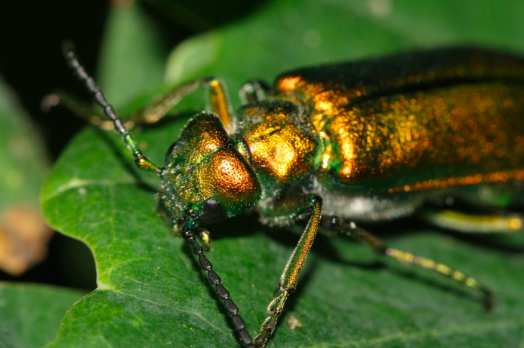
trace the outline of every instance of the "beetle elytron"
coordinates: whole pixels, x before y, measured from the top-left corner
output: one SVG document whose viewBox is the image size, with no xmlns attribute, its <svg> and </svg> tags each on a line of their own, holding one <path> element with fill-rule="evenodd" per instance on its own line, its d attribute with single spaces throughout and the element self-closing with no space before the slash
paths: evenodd
<svg viewBox="0 0 524 348">
<path fill-rule="evenodd" d="M 524 59 L 510 54 L 471 48 L 460 48 L 416 52 L 356 62 L 306 68 L 286 73 L 277 78 L 274 91 L 259 81 L 251 81 L 242 86 L 241 95 L 245 104 L 232 114 L 223 84 L 216 78 L 198 79 L 177 87 L 157 99 L 141 113 L 135 122 L 152 123 L 157 121 L 185 96 L 203 85 L 210 90 L 210 109 L 195 116 L 189 121 L 178 140 L 170 147 L 164 167 L 158 166 L 144 156 L 134 139 L 93 80 L 79 63 L 71 45 L 64 45 L 67 62 L 103 109 L 108 121 L 92 116 L 87 117 L 90 122 L 102 126 L 112 124 L 134 156 L 137 166 L 160 176 L 162 183 L 158 197 L 160 213 L 174 230 L 185 238 L 230 315 L 240 343 L 247 347 L 264 347 L 272 334 L 298 277 L 319 228 L 328 228 L 364 241 L 381 254 L 434 271 L 484 293 L 488 307 L 491 300 L 491 291 L 471 277 L 444 265 L 388 246 L 358 225 L 417 214 L 436 225 L 462 231 L 521 232 L 523 220 L 520 216 L 508 213 L 488 215 L 459 212 L 449 206 L 439 209 L 426 207 L 425 203 L 456 197 L 475 207 L 504 208 L 522 204 L 524 169 Z M 210 238 L 199 224 L 223 219 L 252 210 L 259 212 L 262 222 L 271 225 L 287 225 L 306 218 L 307 224 L 281 275 L 275 296 L 268 306 L 268 315 L 256 337 L 251 337 L 235 304 L 205 255 L 199 239 L 206 245 Z"/>
</svg>

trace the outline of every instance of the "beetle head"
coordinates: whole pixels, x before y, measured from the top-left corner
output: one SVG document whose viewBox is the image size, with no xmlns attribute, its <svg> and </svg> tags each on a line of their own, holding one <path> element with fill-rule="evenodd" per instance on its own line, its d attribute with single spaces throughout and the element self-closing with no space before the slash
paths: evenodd
<svg viewBox="0 0 524 348">
<path fill-rule="evenodd" d="M 252 207 L 260 198 L 261 190 L 259 183 L 253 170 L 236 149 L 234 144 L 230 139 L 221 122 L 214 114 L 204 112 L 193 117 L 185 127 L 178 141 L 173 144 L 166 157 L 166 164 L 161 174 L 162 182 L 159 198 L 159 202 L 170 218 L 180 219 L 193 212 L 200 221 L 211 222 L 236 215 Z"/>
</svg>

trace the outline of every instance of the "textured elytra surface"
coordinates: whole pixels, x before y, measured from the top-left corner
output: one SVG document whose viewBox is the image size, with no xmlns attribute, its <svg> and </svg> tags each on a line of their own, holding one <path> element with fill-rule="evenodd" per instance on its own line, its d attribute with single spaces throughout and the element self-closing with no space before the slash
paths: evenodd
<svg viewBox="0 0 524 348">
<path fill-rule="evenodd" d="M 48 220 L 58 229 L 87 243 L 92 250 L 97 263 L 99 289 L 76 304 L 64 319 L 59 335 L 51 347 L 113 347 L 142 346 L 165 347 L 228 347 L 236 345 L 226 316 L 208 288 L 182 239 L 173 237 L 156 213 L 154 196 L 158 181 L 134 169 L 130 158 L 117 136 L 88 128 L 76 138 L 58 162 L 44 192 L 44 207 Z M 438 347 L 461 346 L 490 347 L 496 346 L 519 347 L 524 340 L 524 306 L 521 295 L 524 240 L 523 236 L 483 238 L 465 238 L 432 230 L 414 221 L 408 226 L 400 223 L 392 227 L 377 227 L 381 236 L 394 246 L 433 258 L 458 268 L 491 286 L 497 293 L 496 307 L 492 313 L 484 312 L 479 296 L 432 275 L 388 261 L 381 265 L 367 247 L 342 238 L 319 237 L 289 307 L 269 345 L 275 347 Z M 415 2 L 385 2 L 392 6 L 386 15 L 370 6 L 374 3 L 325 1 L 303 4 L 297 1 L 272 2 L 241 22 L 215 32 L 193 46 L 194 41 L 187 42 L 185 48 L 198 57 L 201 47 L 215 55 L 178 75 L 177 79 L 213 74 L 225 77 L 232 94 L 245 79 L 261 76 L 269 79 L 286 69 L 313 63 L 350 59 L 415 47 L 454 43 L 466 40 L 484 44 L 497 44 L 523 51 L 521 34 L 510 35 L 512 19 L 519 19 L 519 7 L 506 4 L 505 8 L 474 6 L 467 1 L 450 8 L 450 2 L 435 1 L 431 10 Z M 255 216 L 245 216 L 210 227 L 214 240 L 209 257 L 239 306 L 251 332 L 258 328 L 286 260 L 298 238 L 296 231 L 270 230 L 258 224 Z M 184 121 L 170 121 L 137 133 L 140 142 L 155 161 L 161 162 L 166 149 L 177 137 Z M 169 69 L 188 65 L 175 54 Z M 287 322 L 297 319 L 302 324 L 293 330 Z M 126 93 L 127 79 L 114 93 Z M 193 104 L 197 111 L 202 104 Z"/>
</svg>

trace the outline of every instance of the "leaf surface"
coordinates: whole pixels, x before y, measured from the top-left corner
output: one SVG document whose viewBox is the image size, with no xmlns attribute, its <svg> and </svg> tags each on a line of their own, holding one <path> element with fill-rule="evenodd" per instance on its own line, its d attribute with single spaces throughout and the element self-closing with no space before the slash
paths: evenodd
<svg viewBox="0 0 524 348">
<path fill-rule="evenodd" d="M 42 142 L 36 129 L 30 123 L 29 118 L 20 105 L 15 95 L 0 76 L 0 179 L 0 268 L 11 275 L 20 275 L 36 263 L 44 259 L 47 253 L 47 245 L 52 233 L 43 220 L 39 204 L 39 195 L 48 171 L 48 165 L 46 155 L 43 150 Z"/>
<path fill-rule="evenodd" d="M 231 347 L 236 345 L 227 317 L 200 272 L 183 240 L 173 236 L 156 212 L 155 192 L 160 182 L 134 169 L 131 158 L 115 135 L 90 128 L 79 134 L 62 155 L 45 187 L 44 208 L 47 219 L 55 228 L 86 243 L 94 253 L 98 272 L 98 289 L 73 307 L 64 320 L 60 333 L 52 347 Z M 416 223 L 396 226 L 394 232 L 383 226 L 378 233 L 396 247 L 434 258 L 470 274 L 496 290 L 497 304 L 493 313 L 483 312 L 480 296 L 435 276 L 388 261 L 382 266 L 367 247 L 343 238 L 319 236 L 302 274 L 299 286 L 268 347 L 489 347 L 498 346 L 517 347 L 524 342 L 524 302 L 520 299 L 524 282 L 522 274 L 524 239 L 522 235 L 487 239 L 466 239 L 425 228 Z M 261 77 L 270 80 L 287 69 L 310 64 L 354 59 L 415 48 L 440 46 L 467 42 L 485 46 L 493 45 L 524 52 L 524 32 L 516 30 L 524 14 L 524 7 L 516 0 L 499 5 L 470 1 L 366 1 L 306 1 L 270 1 L 256 13 L 225 27 L 192 39 L 175 49 L 168 63 L 166 77 L 171 84 L 199 76 L 213 75 L 223 77 L 230 89 L 234 105 L 239 105 L 235 92 L 248 78 Z M 259 224 L 254 216 L 248 214 L 212 227 L 212 251 L 207 254 L 238 305 L 250 331 L 254 332 L 265 317 L 265 309 L 299 234 L 283 229 L 270 229 Z M 167 148 L 176 139 L 185 120 L 167 120 L 160 125 L 135 131 L 141 146 L 154 161 L 160 164 Z M 194 102 L 194 111 L 202 110 L 203 105 Z"/>
<path fill-rule="evenodd" d="M 25 284 L 0 283 L 0 347 L 7 348 L 23 347 L 32 348 L 41 347 L 55 337 L 64 314 L 82 295 L 79 291 L 68 290 L 49 286 Z"/>
</svg>

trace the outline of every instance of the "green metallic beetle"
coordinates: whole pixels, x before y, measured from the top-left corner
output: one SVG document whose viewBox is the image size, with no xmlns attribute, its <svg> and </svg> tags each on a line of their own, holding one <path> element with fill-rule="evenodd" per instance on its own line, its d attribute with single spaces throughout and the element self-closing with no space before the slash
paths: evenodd
<svg viewBox="0 0 524 348">
<path fill-rule="evenodd" d="M 216 78 L 199 79 L 180 86 L 159 97 L 133 121 L 152 124 L 168 113 L 181 99 L 201 86 L 209 87 L 211 112 L 201 112 L 189 121 L 178 140 L 169 149 L 164 167 L 158 166 L 144 156 L 135 141 L 93 80 L 79 63 L 71 45 L 65 45 L 64 52 L 69 65 L 83 82 L 110 121 L 94 116 L 85 116 L 92 123 L 102 127 L 114 126 L 132 153 L 138 166 L 160 176 L 162 183 L 158 197 L 159 211 L 173 230 L 185 238 L 230 315 L 240 343 L 247 347 L 264 347 L 274 331 L 319 229 L 326 228 L 360 239 L 382 254 L 439 273 L 485 294 L 487 306 L 491 304 L 491 291 L 473 278 L 440 263 L 389 247 L 379 239 L 360 227 L 360 223 L 372 223 L 417 214 L 435 225 L 465 232 L 522 232 L 522 216 L 510 213 L 488 215 L 465 213 L 453 209 L 453 200 L 458 199 L 475 207 L 500 209 L 523 204 L 524 167 L 524 59 L 510 54 L 471 48 L 460 48 L 415 52 L 357 62 L 305 68 L 286 73 L 277 78 L 274 91 L 259 81 L 249 81 L 240 91 L 245 104 L 232 114 L 223 84 Z M 235 304 L 205 255 L 197 236 L 207 245 L 210 237 L 200 225 L 254 210 L 258 212 L 263 223 L 271 225 L 289 225 L 301 219 L 307 219 L 307 224 L 281 275 L 275 296 L 268 306 L 268 315 L 255 338 L 249 334 Z M 65 98 L 65 106 L 74 106 Z"/>
</svg>

